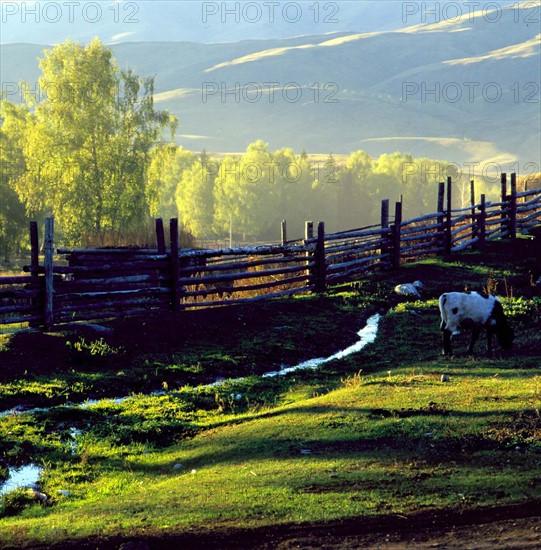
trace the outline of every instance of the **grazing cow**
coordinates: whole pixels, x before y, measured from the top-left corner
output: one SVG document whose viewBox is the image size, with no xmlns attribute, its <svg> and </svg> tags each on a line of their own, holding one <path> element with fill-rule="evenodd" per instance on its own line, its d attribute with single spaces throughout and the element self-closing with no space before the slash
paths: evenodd
<svg viewBox="0 0 541 550">
<path fill-rule="evenodd" d="M 505 350 L 511 349 L 514 334 L 505 316 L 502 305 L 499 299 L 491 295 L 485 297 L 476 292 L 451 292 L 440 295 L 439 306 L 442 321 L 440 327 L 443 334 L 443 355 L 452 355 L 451 342 L 451 336 L 460 332 L 460 329 L 472 330 L 472 334 L 468 350 L 468 354 L 473 354 L 474 346 L 483 328 L 487 330 L 487 351 L 492 353 L 492 335 L 496 335 L 499 345 Z"/>
</svg>

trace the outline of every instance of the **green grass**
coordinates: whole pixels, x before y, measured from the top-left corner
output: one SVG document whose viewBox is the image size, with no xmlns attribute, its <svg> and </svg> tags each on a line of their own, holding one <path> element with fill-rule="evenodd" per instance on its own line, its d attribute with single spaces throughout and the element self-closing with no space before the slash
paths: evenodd
<svg viewBox="0 0 541 550">
<path fill-rule="evenodd" d="M 50 410 L 0 417 L 0 467 L 35 461 L 44 467 L 39 489 L 50 497 L 44 505 L 15 494 L 15 513 L 0 519 L 0 547 L 50 545 L 112 537 L 142 537 L 337 520 L 394 513 L 407 514 L 421 510 L 465 510 L 485 506 L 541 501 L 541 339 L 539 327 L 541 299 L 528 295 L 524 272 L 506 267 L 505 276 L 516 292 L 503 303 L 517 331 L 516 350 L 505 355 L 467 357 L 465 336 L 455 341 L 456 357 L 441 358 L 437 294 L 450 289 L 449 276 L 480 289 L 491 275 L 500 285 L 504 272 L 489 264 L 471 267 L 465 260 L 452 263 L 430 261 L 408 266 L 400 274 L 401 281 L 425 279 L 429 294 L 423 301 L 391 303 L 396 274 L 379 274 L 360 280 L 360 289 L 339 286 L 324 296 L 272 302 L 252 309 L 195 318 L 165 344 L 146 326 L 146 339 L 122 340 L 68 334 L 49 336 L 63 359 L 52 367 L 43 362 L 39 370 L 3 377 L 0 403 L 54 406 Z M 368 313 L 383 306 L 388 298 L 393 308 L 382 318 L 376 342 L 357 354 L 310 370 L 274 378 L 260 378 L 261 371 L 312 357 L 326 356 L 351 343 Z M 104 400 L 83 409 L 59 404 L 96 395 L 132 395 L 122 402 Z M 200 386 L 219 375 L 245 377 L 214 387 Z M 9 360 L 18 349 L 14 339 L 1 354 Z M 165 391 L 160 395 L 142 395 L 153 388 Z M 85 342 L 78 347 L 66 349 L 67 342 Z M 446 384 L 440 380 L 443 372 L 451 378 Z"/>
</svg>

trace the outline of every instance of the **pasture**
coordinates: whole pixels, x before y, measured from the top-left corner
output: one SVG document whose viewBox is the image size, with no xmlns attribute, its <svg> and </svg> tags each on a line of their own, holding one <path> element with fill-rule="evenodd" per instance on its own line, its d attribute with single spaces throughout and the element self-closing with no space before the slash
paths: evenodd
<svg viewBox="0 0 541 550">
<path fill-rule="evenodd" d="M 541 290 L 532 284 L 531 271 L 540 269 L 539 242 L 521 239 L 513 245 L 503 240 L 487 244 L 487 252 L 454 255 L 451 261 L 433 259 L 405 265 L 402 270 L 366 274 L 355 283 L 330 287 L 324 295 L 299 296 L 213 310 L 180 312 L 165 321 L 160 317 L 119 320 L 106 328 L 69 326 L 50 333 L 24 332 L 0 337 L 0 411 L 11 411 L 0 416 L 0 481 L 17 465 L 34 464 L 42 468 L 36 492 L 20 489 L 3 495 L 0 507 L 0 548 L 40 547 L 117 547 L 127 541 L 145 541 L 150 547 L 184 542 L 191 547 L 275 548 L 284 538 L 298 536 L 303 530 L 354 533 L 391 522 L 396 526 L 434 521 L 461 522 L 539 514 L 541 499 Z M 467 355 L 468 336 L 455 339 L 453 357 L 442 357 L 437 298 L 442 292 L 491 289 L 498 293 L 516 333 L 515 349 L 486 356 L 479 341 L 476 356 Z M 331 354 L 353 343 L 364 322 L 374 311 L 383 313 L 376 340 L 358 353 L 311 370 L 298 371 L 285 376 L 261 377 L 264 372 Z M 425 286 L 421 300 L 411 301 L 393 295 L 395 284 L 422 279 Z"/>
</svg>

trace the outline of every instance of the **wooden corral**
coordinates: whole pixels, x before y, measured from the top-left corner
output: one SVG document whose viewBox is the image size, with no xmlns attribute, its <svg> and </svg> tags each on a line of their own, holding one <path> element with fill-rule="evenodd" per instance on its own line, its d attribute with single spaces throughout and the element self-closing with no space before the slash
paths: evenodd
<svg viewBox="0 0 541 550">
<path fill-rule="evenodd" d="M 438 254 L 450 254 L 474 247 L 482 249 L 486 241 L 504 237 L 512 239 L 541 222 L 541 188 L 517 192 L 516 176 L 503 174 L 501 180 L 501 202 L 488 203 L 482 194 L 480 203 L 474 204 L 474 189 L 471 181 L 471 204 L 466 208 L 451 210 L 452 181 L 441 183 L 438 189 L 437 212 L 402 221 L 402 203 L 395 203 L 394 217 L 391 224 L 388 200 L 382 201 L 380 225 L 327 234 L 323 221 L 314 228 L 313 222 L 306 222 L 305 238 L 297 241 L 286 241 L 286 224 L 282 223 L 282 244 L 250 247 L 214 249 L 179 249 L 177 219 L 170 220 L 170 243 L 165 242 L 163 222 L 156 219 L 156 249 L 131 248 L 59 249 L 54 251 L 54 219 L 46 219 L 44 263 L 40 266 L 38 251 L 38 229 L 35 222 L 30 223 L 31 261 L 24 276 L 0 277 L 0 324 L 23 323 L 51 328 L 55 325 L 74 321 L 103 319 L 226 305 L 284 296 L 305 292 L 323 292 L 328 284 L 353 280 L 370 269 L 397 269 L 405 261 Z M 58 265 L 58 257 L 63 257 L 65 265 Z"/>
</svg>

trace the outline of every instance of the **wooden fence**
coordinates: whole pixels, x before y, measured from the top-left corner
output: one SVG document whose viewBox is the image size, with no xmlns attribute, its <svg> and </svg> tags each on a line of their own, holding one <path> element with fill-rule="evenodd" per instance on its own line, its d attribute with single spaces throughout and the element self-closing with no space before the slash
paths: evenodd
<svg viewBox="0 0 541 550">
<path fill-rule="evenodd" d="M 59 249 L 54 253 L 54 219 L 46 219 L 43 266 L 39 262 L 38 230 L 35 222 L 30 223 L 31 260 L 24 276 L 0 277 L 0 324 L 23 323 L 51 328 L 55 325 L 75 321 L 121 317 L 241 303 L 311 291 L 323 292 L 329 284 L 352 280 L 370 269 L 398 269 L 402 262 L 435 254 L 450 254 L 472 247 L 482 249 L 487 240 L 505 237 L 515 239 L 518 233 L 541 223 L 541 188 L 517 193 L 515 173 L 511 175 L 508 193 L 506 173 L 501 178 L 501 202 L 488 203 L 482 194 L 480 203 L 474 204 L 474 187 L 471 181 L 471 204 L 466 208 L 452 210 L 452 182 L 439 183 L 437 212 L 406 221 L 402 221 L 402 203 L 395 203 L 392 224 L 388 199 L 381 202 L 381 221 L 380 225 L 327 234 L 322 221 L 314 228 L 313 222 L 306 222 L 304 239 L 287 241 L 285 221 L 282 226 L 282 243 L 277 245 L 222 249 L 180 249 L 178 241 L 178 220 L 170 220 L 171 242 L 166 246 L 162 220 L 156 220 L 156 248 Z M 63 256 L 63 265 L 57 260 Z"/>
</svg>

